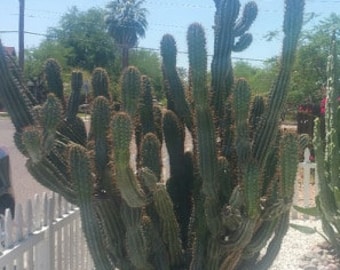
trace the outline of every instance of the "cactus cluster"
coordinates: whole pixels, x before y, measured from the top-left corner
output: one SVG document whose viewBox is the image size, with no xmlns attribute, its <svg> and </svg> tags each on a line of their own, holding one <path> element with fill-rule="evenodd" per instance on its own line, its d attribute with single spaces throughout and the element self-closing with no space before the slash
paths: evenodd
<svg viewBox="0 0 340 270">
<path fill-rule="evenodd" d="M 340 205 L 340 170 L 339 166 L 340 158 L 340 135 L 340 109 L 339 105 L 340 89 L 339 75 L 340 75 L 338 55 L 336 45 L 336 37 L 334 32 L 332 37 L 331 46 L 331 53 L 328 59 L 327 71 L 328 75 L 327 84 L 327 97 L 324 127 L 322 127 L 322 119 L 316 119 L 314 129 L 314 143 L 317 166 L 317 170 L 319 178 L 319 193 L 316 198 L 316 203 L 318 212 L 321 216 L 322 223 L 324 232 L 334 248 L 340 255 L 340 242 L 339 238 L 340 228 L 340 217 L 339 213 Z"/>
<path fill-rule="evenodd" d="M 63 85 L 60 81 L 60 68 L 54 60 L 48 60 L 45 67 L 50 93 L 45 104 L 39 107 L 26 90 L 18 69 L 14 62 L 0 49 L 0 96 L 8 111 L 16 128 L 15 144 L 27 158 L 26 167 L 40 183 L 61 194 L 71 202 L 79 206 L 85 235 L 97 269 L 196 269 L 268 269 L 278 253 L 289 222 L 289 210 L 292 202 L 294 181 L 297 165 L 297 143 L 293 136 L 280 131 L 279 118 L 286 96 L 299 32 L 302 24 L 303 0 L 285 0 L 284 37 L 280 69 L 266 102 L 260 97 L 253 97 L 245 79 L 234 81 L 231 62 L 231 52 L 244 50 L 252 41 L 251 35 L 247 32 L 257 14 L 257 8 L 254 2 L 247 3 L 241 16 L 239 0 L 216 0 L 215 30 L 215 51 L 211 70 L 212 80 L 209 86 L 208 77 L 206 41 L 203 27 L 196 23 L 190 25 L 187 35 L 189 58 L 189 86 L 186 90 L 176 71 L 176 43 L 172 35 L 165 35 L 161 42 L 162 69 L 167 100 L 167 108 L 160 108 L 153 103 L 151 81 L 132 66 L 124 70 L 121 80 L 122 103 L 119 111 L 114 110 L 113 101 L 109 94 L 107 72 L 97 68 L 93 73 L 92 83 L 94 100 L 91 106 L 92 113 L 88 133 L 83 122 L 77 115 L 82 76 L 79 72 L 72 72 L 72 93 L 67 103 L 63 94 Z M 162 172 L 164 166 L 161 152 L 163 143 L 166 145 L 169 159 L 169 179 L 164 179 Z M 186 150 L 186 138 L 191 138 L 192 150 Z"/>
</svg>

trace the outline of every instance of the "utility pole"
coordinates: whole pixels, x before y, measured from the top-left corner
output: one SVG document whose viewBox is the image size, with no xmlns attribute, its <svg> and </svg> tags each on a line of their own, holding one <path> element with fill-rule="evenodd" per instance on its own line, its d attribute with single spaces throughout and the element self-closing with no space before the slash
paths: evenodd
<svg viewBox="0 0 340 270">
<path fill-rule="evenodd" d="M 24 70 L 24 20 L 25 4 L 25 0 L 19 0 L 19 45 L 18 43 L 19 51 L 19 65 L 22 71 Z"/>
</svg>

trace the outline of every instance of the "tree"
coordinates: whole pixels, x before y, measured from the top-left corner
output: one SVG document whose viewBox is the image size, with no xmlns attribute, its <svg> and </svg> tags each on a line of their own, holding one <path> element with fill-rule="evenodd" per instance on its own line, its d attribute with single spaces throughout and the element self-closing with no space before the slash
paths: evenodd
<svg viewBox="0 0 340 270">
<path fill-rule="evenodd" d="M 48 39 L 57 42 L 67 49 L 71 50 L 72 54 L 68 56 L 67 64 L 72 67 L 82 68 L 90 72 L 96 67 L 102 67 L 112 71 L 113 69 L 115 57 L 115 50 L 113 40 L 106 34 L 104 19 L 104 10 L 97 8 L 92 8 L 87 11 L 79 11 L 76 7 L 72 7 L 65 15 L 63 15 L 59 23 L 59 26 L 48 29 Z"/>
<path fill-rule="evenodd" d="M 107 9 L 106 14 L 105 21 L 107 28 L 108 33 L 113 37 L 117 45 L 121 48 L 122 52 L 122 69 L 127 68 L 129 61 L 129 49 L 137 45 L 138 39 L 140 37 L 144 37 L 147 26 L 147 22 L 146 18 L 147 10 L 141 6 L 145 0 L 116 0 L 110 2 L 106 7 Z"/>
<path fill-rule="evenodd" d="M 68 60 L 74 57 L 72 48 L 67 48 L 59 42 L 52 40 L 43 40 L 38 47 L 25 50 L 25 70 L 24 74 L 26 79 L 30 79 L 30 78 L 39 76 L 42 71 L 43 66 L 46 60 L 50 58 L 56 59 L 60 64 L 63 68 L 63 73 L 70 73 L 70 69 L 71 69 L 68 65 Z"/>
<path fill-rule="evenodd" d="M 321 101 L 323 94 L 321 90 L 326 84 L 327 76 L 326 71 L 327 61 L 327 57 L 330 53 L 330 38 L 334 30 L 339 31 L 340 27 L 340 15 L 333 13 L 328 17 L 321 20 L 315 26 L 310 29 L 307 23 L 306 27 L 301 36 L 294 68 L 294 72 L 292 74 L 292 90 L 288 98 L 290 103 L 293 103 L 297 105 L 305 102 L 318 103 Z"/>
<path fill-rule="evenodd" d="M 151 79 L 153 88 L 157 99 L 160 100 L 164 97 L 162 91 L 162 76 L 160 68 L 160 58 L 158 53 L 145 49 L 138 49 L 132 51 L 130 55 L 130 65 L 137 67 L 141 73 L 147 75 Z"/>
<path fill-rule="evenodd" d="M 272 61 L 267 60 L 262 67 L 250 65 L 249 63 L 243 61 L 239 61 L 234 64 L 234 76 L 239 78 L 240 77 L 246 78 L 249 83 L 252 87 L 252 92 L 256 95 L 265 95 L 270 87 L 272 83 L 272 78 L 277 70 L 277 69 Z"/>
</svg>

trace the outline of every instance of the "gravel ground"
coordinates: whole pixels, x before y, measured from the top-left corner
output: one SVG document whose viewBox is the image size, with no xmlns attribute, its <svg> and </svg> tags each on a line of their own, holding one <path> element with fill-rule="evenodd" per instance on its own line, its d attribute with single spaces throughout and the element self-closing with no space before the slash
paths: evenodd
<svg viewBox="0 0 340 270">
<path fill-rule="evenodd" d="M 338 266 L 334 268 L 330 265 L 332 261 L 331 257 L 326 254 L 323 255 L 318 249 L 319 246 L 325 242 L 324 238 L 317 233 L 311 234 L 305 234 L 298 231 L 290 227 L 285 237 L 279 254 L 275 261 L 270 270 L 298 270 L 303 269 L 308 270 L 335 269 L 339 269 Z M 322 232 L 321 226 L 321 222 L 317 220 L 296 220 L 292 219 L 291 223 L 308 226 L 316 229 L 320 232 Z"/>
</svg>

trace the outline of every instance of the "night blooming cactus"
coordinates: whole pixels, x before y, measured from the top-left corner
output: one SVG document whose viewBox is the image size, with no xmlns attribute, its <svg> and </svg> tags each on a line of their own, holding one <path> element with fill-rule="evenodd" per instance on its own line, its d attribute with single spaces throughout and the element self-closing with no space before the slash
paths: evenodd
<svg viewBox="0 0 340 270">
<path fill-rule="evenodd" d="M 17 147 L 27 158 L 26 166 L 31 174 L 42 184 L 79 206 L 85 236 L 97 269 L 177 269 L 209 270 L 220 269 L 268 269 L 275 259 L 288 228 L 297 163 L 297 143 L 293 135 L 285 134 L 279 128 L 280 114 L 286 99 L 288 86 L 303 15 L 304 0 L 285 0 L 284 35 L 280 69 L 270 90 L 268 100 L 253 96 L 245 79 L 235 79 L 232 72 L 231 53 L 244 50 L 251 44 L 252 38 L 248 31 L 257 14 L 257 5 L 253 2 L 246 3 L 242 11 L 238 0 L 216 0 L 214 54 L 211 67 L 211 82 L 208 82 L 206 40 L 202 26 L 196 23 L 190 25 L 187 34 L 189 58 L 189 86 L 186 90 L 176 70 L 176 43 L 172 35 L 165 35 L 161 41 L 162 68 L 168 108 L 158 108 L 153 101 L 151 80 L 133 67 L 126 68 L 120 81 L 122 102 L 119 112 L 113 109 L 113 102 L 108 92 L 108 77 L 103 69 L 94 70 L 92 83 L 94 100 L 91 106 L 91 119 L 88 133 L 81 118 L 77 116 L 82 78 L 81 72 L 72 72 L 72 93 L 67 102 L 64 97 L 59 65 L 53 60 L 48 60 L 45 69 L 49 92 L 46 102 L 40 107 L 26 89 L 20 72 L 13 60 L 0 51 L 0 97 L 7 108 L 16 129 L 15 140 Z M 164 164 L 161 149 L 165 143 L 168 154 L 168 165 Z M 163 166 L 168 166 L 169 176 L 165 180 Z M 192 144 L 192 150 L 186 151 L 185 143 Z"/>
</svg>

